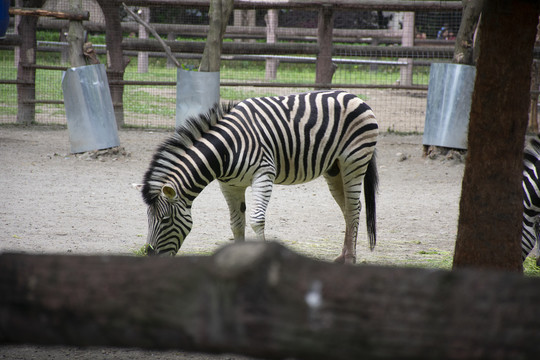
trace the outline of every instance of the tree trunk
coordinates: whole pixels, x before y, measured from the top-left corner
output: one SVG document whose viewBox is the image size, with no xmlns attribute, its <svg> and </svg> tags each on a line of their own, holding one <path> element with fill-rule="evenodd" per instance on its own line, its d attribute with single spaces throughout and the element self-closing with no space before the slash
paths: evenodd
<svg viewBox="0 0 540 360">
<path fill-rule="evenodd" d="M 69 62 L 72 67 L 77 67 L 87 65 L 83 55 L 84 35 L 84 30 L 83 25 L 81 21 L 70 20 L 69 25 L 69 29 L 67 38 L 69 45 Z M 82 0 L 70 0 L 70 10 L 73 11 L 82 12 Z"/>
<path fill-rule="evenodd" d="M 468 65 L 474 65 L 475 61 L 474 56 L 474 50 L 475 44 L 474 39 L 481 12 L 485 1 L 483 0 L 463 0 L 463 9 L 461 21 L 458 33 L 457 34 L 455 44 L 455 50 L 453 58 L 453 63 Z"/>
<path fill-rule="evenodd" d="M 536 305 L 540 294 L 540 280 L 502 272 L 449 271 L 367 266 L 346 266 L 313 260 L 295 254 L 276 243 L 249 242 L 224 248 L 211 257 L 151 258 L 97 256 L 14 255 L 0 253 L 0 343 L 58 344 L 84 346 L 112 346 L 236 353 L 268 359 L 358 359 L 535 358 L 540 352 L 540 308 Z"/>
<path fill-rule="evenodd" d="M 122 31 L 120 18 L 119 7 L 116 2 L 107 0 L 97 0 L 104 14 L 106 26 L 107 69 L 107 74 L 114 111 L 118 128 L 124 125 L 123 96 L 124 86 L 115 82 L 123 80 L 124 71 L 127 64 L 123 57 L 122 42 Z"/>
<path fill-rule="evenodd" d="M 524 138 L 527 125 L 532 56 L 539 14 L 538 2 L 519 0 L 510 1 L 495 0 L 485 2 L 483 10 L 480 36 L 482 45 L 477 65 L 476 80 L 472 99 L 468 138 L 468 153 L 463 181 L 458 230 L 454 259 L 454 268 L 470 266 L 522 271 L 520 243 L 522 226 L 522 179 Z"/>
<path fill-rule="evenodd" d="M 233 0 L 211 0 L 209 9 L 210 25 L 205 47 L 204 50 L 199 68 L 199 71 L 210 72 L 216 72 L 220 70 L 220 62 L 222 42 L 230 15 L 233 9 Z"/>
</svg>

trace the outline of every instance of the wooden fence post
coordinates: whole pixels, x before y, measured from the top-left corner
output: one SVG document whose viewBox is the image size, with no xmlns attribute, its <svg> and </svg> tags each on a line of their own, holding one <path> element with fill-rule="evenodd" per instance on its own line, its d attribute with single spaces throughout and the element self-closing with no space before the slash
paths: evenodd
<svg viewBox="0 0 540 360">
<path fill-rule="evenodd" d="M 415 13 L 413 12 L 404 12 L 403 22 L 402 45 L 404 47 L 410 47 L 414 46 L 414 31 L 415 23 L 414 19 Z M 408 63 L 405 65 L 401 66 L 400 73 L 400 84 L 406 86 L 412 86 L 413 64 L 413 58 L 402 58 L 398 60 Z"/>
<path fill-rule="evenodd" d="M 142 51 L 138 53 L 138 73 L 148 73 L 148 52 Z M 150 21 L 150 9 L 147 7 L 140 8 L 141 13 L 140 15 L 141 19 L 149 23 Z M 141 39 L 148 39 L 148 31 L 143 25 L 139 24 L 138 37 Z"/>
<path fill-rule="evenodd" d="M 167 56 L 166 66 L 168 69 L 173 68 L 177 68 L 176 64 L 168 57 Z M 173 32 L 168 32 L 167 35 L 167 40 L 170 41 L 175 41 L 176 39 L 176 34 Z"/>
<path fill-rule="evenodd" d="M 24 124 L 32 124 L 35 120 L 35 110 L 36 90 L 35 85 L 36 69 L 33 67 L 36 63 L 36 53 L 37 49 L 36 32 L 38 17 L 32 16 L 21 16 L 17 31 L 21 38 L 20 54 L 17 73 L 17 96 L 18 102 L 17 119 L 17 123 Z M 43 4 L 41 0 L 29 0 L 21 2 L 24 7 L 39 7 Z"/>
<path fill-rule="evenodd" d="M 269 9 L 265 17 L 266 25 L 266 43 L 277 43 L 277 38 L 278 16 L 279 13 L 277 9 Z M 276 79 L 279 60 L 275 59 L 267 59 L 265 67 L 265 80 L 274 80 Z"/>
<path fill-rule="evenodd" d="M 123 38 L 120 18 L 119 7 L 118 3 L 107 0 L 97 0 L 104 14 L 106 26 L 107 69 L 107 74 L 114 111 L 117 125 L 119 128 L 124 125 L 124 116 L 123 99 L 124 85 L 118 82 L 123 81 L 124 71 L 129 61 L 124 61 L 122 45 L 122 38 Z"/>
<path fill-rule="evenodd" d="M 332 8 L 328 6 L 322 6 L 319 11 L 318 24 L 318 36 L 317 41 L 319 49 L 316 62 L 316 83 L 321 84 L 328 84 L 320 88 L 328 88 L 332 81 L 333 74 L 335 70 L 335 67 L 332 62 L 333 44 L 333 33 L 334 13 Z"/>
</svg>

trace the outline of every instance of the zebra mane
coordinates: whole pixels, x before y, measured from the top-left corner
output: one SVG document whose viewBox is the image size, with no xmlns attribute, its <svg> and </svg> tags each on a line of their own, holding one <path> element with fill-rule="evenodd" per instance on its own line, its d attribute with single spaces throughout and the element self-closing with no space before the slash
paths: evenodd
<svg viewBox="0 0 540 360">
<path fill-rule="evenodd" d="M 154 155 L 149 168 L 144 176 L 143 182 L 142 193 L 143 199 L 148 206 L 154 202 L 161 192 L 161 188 L 165 184 L 166 172 L 164 172 L 160 163 L 164 159 L 166 159 L 168 154 L 175 150 L 186 150 L 190 147 L 215 125 L 222 118 L 230 112 L 235 104 L 231 102 L 226 104 L 221 104 L 216 103 L 208 112 L 199 114 L 198 116 L 193 116 L 187 119 L 184 124 L 176 128 L 174 134 L 160 145 Z"/>
<path fill-rule="evenodd" d="M 207 132 L 225 115 L 229 113 L 232 108 L 232 103 L 221 105 L 217 103 L 205 113 L 202 113 L 198 115 L 187 118 L 183 124 L 177 127 L 175 132 L 172 137 L 165 142 L 165 145 L 169 145 L 175 147 L 186 148 L 190 147 L 193 143 L 201 138 L 203 134 Z"/>
</svg>

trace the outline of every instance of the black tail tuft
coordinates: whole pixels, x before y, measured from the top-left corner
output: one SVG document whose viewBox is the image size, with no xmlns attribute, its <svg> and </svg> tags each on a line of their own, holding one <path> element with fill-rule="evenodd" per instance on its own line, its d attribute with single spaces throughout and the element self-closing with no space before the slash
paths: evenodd
<svg viewBox="0 0 540 360">
<path fill-rule="evenodd" d="M 378 189 L 378 173 L 376 163 L 376 152 L 374 152 L 368 166 L 364 179 L 364 193 L 366 208 L 366 220 L 368 236 L 369 237 L 370 249 L 373 250 L 376 244 L 376 196 Z"/>
</svg>

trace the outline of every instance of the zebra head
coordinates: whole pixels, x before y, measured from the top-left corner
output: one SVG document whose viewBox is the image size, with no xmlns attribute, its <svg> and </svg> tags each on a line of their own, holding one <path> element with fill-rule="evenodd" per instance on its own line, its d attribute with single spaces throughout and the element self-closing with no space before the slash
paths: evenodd
<svg viewBox="0 0 540 360">
<path fill-rule="evenodd" d="M 164 184 L 161 189 L 161 193 L 152 202 L 148 204 L 148 236 L 147 240 L 148 248 L 148 255 L 165 255 L 174 256 L 179 250 L 185 238 L 189 233 L 192 227 L 191 207 L 186 204 L 185 200 L 180 197 L 174 187 L 169 184 Z"/>
</svg>

